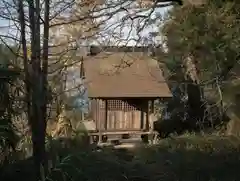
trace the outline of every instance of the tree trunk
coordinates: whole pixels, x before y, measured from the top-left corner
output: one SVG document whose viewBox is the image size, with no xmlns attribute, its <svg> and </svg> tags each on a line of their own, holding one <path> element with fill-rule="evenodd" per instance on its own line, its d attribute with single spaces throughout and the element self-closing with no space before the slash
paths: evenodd
<svg viewBox="0 0 240 181">
<path fill-rule="evenodd" d="M 185 79 L 189 81 L 189 82 L 187 85 L 188 104 L 189 106 L 189 116 L 191 120 L 191 126 L 192 128 L 196 128 L 198 127 L 197 124 L 198 122 L 202 123 L 203 122 L 204 112 L 204 107 L 202 101 L 202 93 L 201 88 L 199 84 L 200 80 L 199 79 L 199 74 L 197 62 L 193 61 L 194 57 L 190 55 L 188 55 L 184 63 L 186 68 L 186 75 Z"/>
<path fill-rule="evenodd" d="M 27 49 L 26 43 L 25 30 L 24 9 L 23 11 L 23 2 L 19 0 L 18 3 L 19 3 L 18 6 L 19 19 L 21 27 L 21 40 L 23 56 L 24 65 L 25 81 L 25 87 L 26 91 L 25 96 L 25 100 L 27 107 L 27 112 L 28 120 L 30 120 L 30 105 L 31 107 L 30 98 L 30 84 L 28 64 Z"/>
<path fill-rule="evenodd" d="M 41 53 L 40 30 L 40 0 L 28 0 L 29 12 L 30 27 L 31 35 L 31 59 L 29 63 L 27 56 L 27 51 L 25 29 L 25 21 L 23 4 L 24 3 L 20 0 L 18 2 L 18 9 L 19 17 L 21 28 L 21 42 L 23 51 L 25 78 L 26 96 L 28 120 L 32 133 L 33 153 L 35 168 L 35 172 L 36 180 L 42 180 L 45 176 L 47 169 L 47 162 L 45 150 L 46 117 L 47 91 L 47 78 L 48 56 L 49 16 L 49 1 L 47 0 L 45 2 L 45 14 L 44 31 L 43 54 L 42 58 L 43 58 L 42 69 L 41 66 Z"/>
</svg>

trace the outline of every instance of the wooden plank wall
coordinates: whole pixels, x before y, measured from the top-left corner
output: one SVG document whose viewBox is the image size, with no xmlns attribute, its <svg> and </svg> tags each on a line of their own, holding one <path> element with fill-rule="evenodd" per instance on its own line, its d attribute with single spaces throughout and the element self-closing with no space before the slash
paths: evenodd
<svg viewBox="0 0 240 181">
<path fill-rule="evenodd" d="M 141 129 L 140 118 L 141 120 L 141 112 L 139 111 L 115 111 L 109 110 L 107 116 L 107 130 L 137 130 Z"/>
<path fill-rule="evenodd" d="M 146 125 L 147 118 L 148 103 L 146 102 L 142 102 L 142 105 L 138 105 L 138 109 L 134 106 L 130 105 L 125 101 L 117 100 L 108 100 L 107 105 L 107 115 L 106 112 L 106 101 L 104 100 L 100 100 L 96 99 L 91 101 L 91 110 L 93 118 L 96 122 L 98 131 L 99 130 L 112 131 L 126 131 L 131 130 L 131 131 L 144 129 Z M 143 120 L 143 126 L 141 129 L 141 117 Z M 106 120 L 106 115 L 107 117 L 107 123 Z M 141 116 L 141 112 L 143 112 L 142 114 Z"/>
</svg>

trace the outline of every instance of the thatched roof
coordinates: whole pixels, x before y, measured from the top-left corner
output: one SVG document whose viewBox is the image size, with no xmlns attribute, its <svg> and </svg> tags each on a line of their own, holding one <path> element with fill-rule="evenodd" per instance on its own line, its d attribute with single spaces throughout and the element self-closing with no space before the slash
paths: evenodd
<svg viewBox="0 0 240 181">
<path fill-rule="evenodd" d="M 118 52 L 101 52 L 94 56 L 89 56 L 85 57 L 84 61 L 84 65 L 86 78 L 86 85 L 88 89 L 88 93 L 89 97 L 95 97 L 102 98 L 107 97 L 114 98 L 118 97 L 122 98 L 127 97 L 150 97 L 154 98 L 161 97 L 170 97 L 172 96 L 159 67 L 157 62 L 145 53 L 141 52 Z"/>
</svg>

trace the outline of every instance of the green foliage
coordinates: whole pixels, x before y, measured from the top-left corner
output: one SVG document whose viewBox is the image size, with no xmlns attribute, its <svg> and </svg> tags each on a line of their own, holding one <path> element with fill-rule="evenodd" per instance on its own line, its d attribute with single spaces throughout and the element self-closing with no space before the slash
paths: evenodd
<svg viewBox="0 0 240 181">
<path fill-rule="evenodd" d="M 204 181 L 213 179 L 218 180 L 236 180 L 240 176 L 237 171 L 237 164 L 240 143 L 238 139 L 211 136 L 203 137 L 188 135 L 187 137 L 183 137 L 163 140 L 159 145 L 143 147 L 142 145 L 135 150 L 120 150 L 104 149 L 100 152 L 92 151 L 87 149 L 73 153 L 72 151 L 68 156 L 63 156 L 59 161 L 55 168 L 53 168 L 47 180 L 85 180 L 112 180 L 121 181 L 128 180 L 132 181 L 139 180 L 149 180 L 153 181 L 166 180 L 204 180 Z M 229 167 L 231 164 L 233 167 Z"/>
<path fill-rule="evenodd" d="M 13 50 L 11 51 L 8 47 L 4 46 L 6 45 L 0 44 L 0 64 L 1 66 L 5 66 L 11 62 L 11 61 L 16 59 L 17 58 L 17 54 L 16 54 L 12 52 L 13 51 L 16 52 L 17 52 L 16 49 L 16 47 L 9 47 Z"/>
<path fill-rule="evenodd" d="M 18 138 L 15 131 L 16 131 L 11 121 L 5 117 L 1 117 L 0 120 L 0 152 L 2 152 L 9 149 L 15 149 L 16 144 L 17 146 Z"/>
<path fill-rule="evenodd" d="M 0 90 L 1 94 L 0 99 L 0 152 L 1 156 L 0 159 L 0 163 L 4 161 L 4 163 L 8 162 L 9 156 L 13 151 L 18 143 L 19 139 L 17 135 L 17 131 L 12 121 L 13 121 L 13 117 L 12 100 L 10 97 L 10 89 L 9 82 L 14 80 L 18 77 L 20 73 L 19 72 L 12 69 L 9 69 L 8 66 L 13 58 L 14 58 L 14 54 L 10 52 L 10 50 L 6 47 L 2 45 L 0 45 Z"/>
<path fill-rule="evenodd" d="M 8 91 L 6 83 L 2 82 L 0 82 L 1 99 L 0 102 L 0 152 L 4 152 L 4 151 L 9 149 L 10 148 L 14 148 L 16 144 L 16 135 L 14 131 L 13 125 L 11 121 L 9 110 L 10 103 L 9 100 Z"/>
<path fill-rule="evenodd" d="M 165 24 L 162 29 L 162 33 L 167 37 L 166 42 L 168 49 L 169 59 L 181 60 L 190 55 L 194 56 L 194 60 L 202 72 L 202 78 L 207 79 L 212 78 L 223 72 L 232 65 L 236 63 L 240 50 L 240 12 L 239 14 L 240 5 L 233 1 L 226 1 L 221 0 L 217 1 L 210 1 L 206 4 L 201 6 L 196 6 L 188 5 L 180 7 L 175 7 L 169 12 L 169 16 Z M 220 67 L 220 70 L 216 70 L 217 63 Z"/>
<path fill-rule="evenodd" d="M 115 149 L 109 148 L 104 148 L 100 151 L 96 151 L 93 147 L 88 147 L 76 142 L 73 140 L 68 140 L 72 143 L 67 147 L 63 147 L 57 140 L 52 142 L 52 147 L 55 151 L 49 158 L 55 162 L 51 167 L 46 180 L 51 181 L 63 181 L 68 180 L 75 181 L 79 180 L 98 181 L 142 181 L 177 180 L 194 181 L 192 180 L 207 181 L 215 180 L 222 181 L 232 181 L 240 179 L 240 175 L 238 169 L 240 165 L 239 159 L 240 147 L 240 140 L 236 138 L 215 136 L 211 135 L 200 136 L 194 135 L 183 135 L 185 136 L 166 139 L 161 141 L 158 145 L 150 146 L 146 146 L 142 145 L 132 150 Z M 10 180 L 9 177 L 13 180 L 17 179 L 31 180 L 32 167 L 32 163 L 27 160 L 18 164 L 13 167 L 3 170 L 1 180 Z M 9 171 L 7 176 L 5 171 Z"/>
</svg>

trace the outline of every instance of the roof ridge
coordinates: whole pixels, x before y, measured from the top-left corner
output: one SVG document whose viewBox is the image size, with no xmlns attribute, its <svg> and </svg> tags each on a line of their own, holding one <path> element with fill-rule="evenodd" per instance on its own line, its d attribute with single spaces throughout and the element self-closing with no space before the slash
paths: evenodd
<svg viewBox="0 0 240 181">
<path fill-rule="evenodd" d="M 91 45 L 90 48 L 90 53 L 91 51 L 94 52 L 96 55 L 96 53 L 105 52 L 110 52 L 115 53 L 120 52 L 118 53 L 123 52 L 129 53 L 132 52 L 140 52 L 138 53 L 144 52 L 142 53 L 146 52 L 146 53 L 150 51 L 151 50 L 152 52 L 152 47 L 148 46 L 103 46 Z"/>
</svg>

